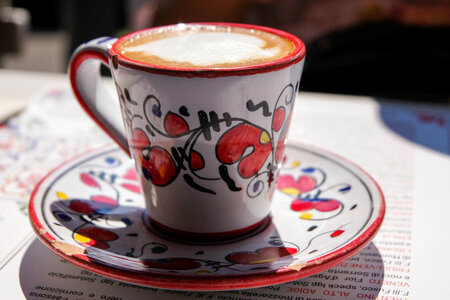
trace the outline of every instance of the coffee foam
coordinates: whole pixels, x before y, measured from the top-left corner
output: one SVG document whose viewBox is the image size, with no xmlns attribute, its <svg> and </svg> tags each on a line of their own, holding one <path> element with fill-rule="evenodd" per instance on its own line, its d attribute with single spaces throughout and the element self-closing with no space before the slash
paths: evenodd
<svg viewBox="0 0 450 300">
<path fill-rule="evenodd" d="M 122 55 L 131 59 L 157 65 L 181 67 L 228 67 L 250 65 L 272 61 L 284 57 L 293 51 L 293 46 L 289 40 L 270 33 L 257 30 L 234 27 L 218 26 L 186 25 L 181 24 L 158 30 L 152 30 L 133 36 L 119 44 L 117 48 Z"/>
</svg>

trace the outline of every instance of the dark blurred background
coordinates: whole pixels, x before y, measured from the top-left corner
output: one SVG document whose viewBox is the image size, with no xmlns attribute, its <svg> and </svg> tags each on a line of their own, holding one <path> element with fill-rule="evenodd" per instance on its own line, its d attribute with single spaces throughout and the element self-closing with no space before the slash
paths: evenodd
<svg viewBox="0 0 450 300">
<path fill-rule="evenodd" d="M 450 103 L 449 71 L 450 67 L 450 0 L 213 0 L 47 0 L 37 1 L 15 0 L 0 0 L 0 68 L 61 72 L 66 72 L 68 58 L 76 46 L 90 39 L 105 35 L 120 36 L 129 32 L 153 26 L 183 22 L 218 21 L 258 24 L 285 30 L 302 38 L 307 45 L 307 56 L 302 81 L 302 90 L 309 91 L 364 95 L 389 98 Z"/>
</svg>

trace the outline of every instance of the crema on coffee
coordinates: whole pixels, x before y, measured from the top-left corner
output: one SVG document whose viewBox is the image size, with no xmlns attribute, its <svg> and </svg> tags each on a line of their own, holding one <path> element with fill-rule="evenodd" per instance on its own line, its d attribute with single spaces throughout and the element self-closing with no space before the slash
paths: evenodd
<svg viewBox="0 0 450 300">
<path fill-rule="evenodd" d="M 285 57 L 294 51 L 294 46 L 291 41 L 278 35 L 265 31 L 234 26 L 177 24 L 176 25 L 138 32 L 119 41 L 116 48 L 124 57 L 137 61 L 154 65 L 185 68 L 223 68 L 247 66 L 270 62 Z"/>
</svg>

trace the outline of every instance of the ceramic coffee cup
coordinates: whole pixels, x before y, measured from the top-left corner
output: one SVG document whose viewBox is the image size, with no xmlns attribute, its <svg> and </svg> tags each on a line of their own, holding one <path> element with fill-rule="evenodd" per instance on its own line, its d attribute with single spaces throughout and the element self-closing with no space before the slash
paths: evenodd
<svg viewBox="0 0 450 300">
<path fill-rule="evenodd" d="M 269 218 L 272 196 L 283 152 L 296 93 L 298 89 L 305 56 L 305 48 L 301 40 L 286 32 L 259 26 L 235 24 L 203 24 L 181 24 L 150 29 L 130 34 L 119 39 L 105 37 L 96 39 L 80 46 L 72 55 L 69 72 L 73 91 L 83 108 L 118 144 L 134 161 L 149 218 L 156 227 L 168 232 L 190 238 L 213 239 L 234 237 L 255 229 Z M 195 40 L 188 47 L 195 59 L 184 65 L 184 58 L 177 57 L 184 49 L 177 40 L 160 54 L 157 46 L 154 53 L 148 54 L 152 47 L 131 49 L 149 41 L 140 42 L 128 49 L 141 54 L 133 57 L 127 56 L 127 44 L 144 36 L 156 36 L 155 40 L 164 40 L 158 33 L 168 31 L 170 38 L 190 39 L 184 30 L 203 29 L 209 34 L 217 27 L 222 33 L 237 32 L 236 39 L 245 38 L 240 34 L 252 36 L 255 31 L 282 39 L 292 47 L 287 54 L 261 61 L 248 60 L 248 57 L 261 55 L 230 47 L 219 35 L 216 41 L 207 38 L 219 62 L 199 64 L 194 60 L 205 56 Z M 119 99 L 113 99 L 105 92 L 100 80 L 99 69 L 100 64 L 108 65 L 117 89 Z M 146 61 L 144 56 L 166 56 L 165 60 L 174 60 L 175 64 Z M 116 115 L 107 105 L 119 100 L 122 116 Z M 225 56 L 234 51 L 244 61 L 237 63 Z"/>
</svg>

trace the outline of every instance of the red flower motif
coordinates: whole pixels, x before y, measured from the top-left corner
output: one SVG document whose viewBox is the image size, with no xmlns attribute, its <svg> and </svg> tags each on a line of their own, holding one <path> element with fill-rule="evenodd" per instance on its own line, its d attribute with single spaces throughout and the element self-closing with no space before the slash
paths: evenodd
<svg viewBox="0 0 450 300">
<path fill-rule="evenodd" d="M 93 195 L 90 200 L 81 199 L 77 199 L 71 200 L 68 206 L 72 211 L 83 214 L 104 214 L 117 207 L 119 205 L 115 199 L 106 196 L 100 195 Z"/>
<path fill-rule="evenodd" d="M 297 197 L 299 197 L 292 201 L 291 205 L 291 209 L 298 212 L 302 211 L 306 211 L 310 210 L 315 209 L 321 212 L 329 212 L 337 209 L 342 205 L 337 200 L 331 199 L 304 199 L 300 195 L 315 189 L 317 184 L 315 178 L 309 176 L 303 175 L 296 179 L 291 175 L 279 175 L 277 183 L 277 189 L 286 194 L 292 195 Z"/>
<path fill-rule="evenodd" d="M 77 231 L 74 235 L 74 239 L 81 244 L 87 247 L 93 247 L 101 249 L 107 249 L 110 247 L 108 242 L 118 239 L 118 235 L 108 230 L 100 228 L 94 227 L 89 227 L 87 228 L 82 228 Z"/>
<path fill-rule="evenodd" d="M 189 131 L 189 126 L 185 120 L 180 116 L 172 112 L 169 112 L 166 116 L 164 122 L 164 127 L 166 131 L 170 136 L 175 137 L 183 134 Z"/>
<path fill-rule="evenodd" d="M 330 233 L 330 237 L 334 238 L 339 236 L 345 232 L 346 231 L 342 230 L 338 229 L 340 230 L 335 230 L 331 235 Z"/>
<path fill-rule="evenodd" d="M 86 173 L 81 173 L 80 176 L 81 181 L 85 184 L 91 187 L 99 187 L 99 184 L 97 182 L 90 174 Z"/>
<path fill-rule="evenodd" d="M 322 212 L 328 212 L 333 211 L 339 208 L 341 204 L 337 201 L 333 199 L 325 199 L 305 200 L 297 198 L 291 203 L 291 209 L 294 211 L 306 211 L 310 210 L 315 209 Z"/>
<path fill-rule="evenodd" d="M 190 166 L 192 170 L 196 171 L 201 169 L 204 168 L 205 164 L 204 160 L 200 153 L 194 150 L 192 150 L 190 156 Z"/>
<path fill-rule="evenodd" d="M 284 122 L 285 116 L 286 115 L 285 108 L 283 107 L 279 107 L 274 113 L 273 119 L 272 122 L 272 128 L 277 132 L 280 130 Z"/>
<path fill-rule="evenodd" d="M 140 155 L 141 163 L 144 175 L 147 179 L 152 181 L 152 183 L 158 186 L 164 186 L 168 184 L 175 178 L 177 174 L 177 170 L 174 162 L 172 158 L 168 152 L 164 148 L 158 147 L 151 147 L 145 158 L 141 153 Z"/>
<path fill-rule="evenodd" d="M 141 190 L 139 185 L 133 184 L 124 183 L 120 185 L 122 186 L 122 187 L 135 193 L 140 194 Z"/>
<path fill-rule="evenodd" d="M 151 143 L 150 142 L 145 132 L 141 129 L 138 128 L 133 131 L 132 136 L 131 142 L 132 148 L 136 149 L 136 150 L 140 151 L 144 148 L 149 147 Z"/>
<path fill-rule="evenodd" d="M 219 161 L 225 164 L 232 164 L 239 161 L 238 167 L 239 173 L 243 178 L 249 178 L 255 175 L 261 169 L 272 150 L 272 145 L 270 136 L 265 130 L 246 123 L 244 123 L 234 127 L 228 131 L 219 139 L 216 150 L 216 154 Z M 248 148 L 252 149 L 250 153 L 244 156 L 244 154 Z"/>
<path fill-rule="evenodd" d="M 177 170 L 174 162 L 171 156 L 166 149 L 156 146 L 152 146 L 147 136 L 143 130 L 139 129 L 134 129 L 132 136 L 132 147 L 137 150 L 137 155 L 143 171 L 145 178 L 152 181 L 155 185 L 162 186 L 169 184 L 177 175 Z M 124 187 L 138 193 L 138 186 L 132 187 L 130 185 L 126 185 Z M 180 128 L 178 125 L 178 127 L 174 125 L 174 128 Z M 146 152 L 145 156 L 143 152 Z"/>
<path fill-rule="evenodd" d="M 284 132 L 282 132 L 277 144 L 275 154 L 275 158 L 276 162 L 280 162 L 283 156 L 284 151 L 286 143 L 286 139 L 292 116 L 293 111 L 292 110 L 287 118 L 286 124 L 284 128 Z M 285 113 L 286 112 L 283 112 L 283 118 Z M 274 120 L 275 122 L 275 118 L 277 115 L 274 116 Z M 275 112 L 277 113 L 280 109 L 279 109 Z M 281 130 L 281 126 L 280 124 L 280 128 Z"/>
<path fill-rule="evenodd" d="M 308 192 L 312 190 L 316 187 L 316 181 L 313 177 L 307 176 L 300 176 L 296 181 L 292 175 L 279 175 L 277 182 L 277 189 L 284 193 L 297 196 L 298 195 Z"/>
<path fill-rule="evenodd" d="M 126 171 L 126 172 L 123 176 L 123 178 L 134 181 L 138 181 L 137 173 L 135 169 L 133 168 L 131 168 Z"/>
</svg>

